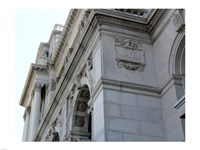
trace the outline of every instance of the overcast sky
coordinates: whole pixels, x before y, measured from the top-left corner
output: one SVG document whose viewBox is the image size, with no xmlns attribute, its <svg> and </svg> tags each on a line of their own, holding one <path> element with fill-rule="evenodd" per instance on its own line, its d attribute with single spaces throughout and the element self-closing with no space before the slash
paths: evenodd
<svg viewBox="0 0 200 150">
<path fill-rule="evenodd" d="M 68 15 L 69 9 L 33 9 L 17 9 L 15 13 L 15 67 L 16 76 L 15 74 L 16 88 L 16 93 L 15 108 L 16 122 L 15 120 L 16 126 L 16 138 L 17 142 L 22 140 L 23 126 L 23 118 L 24 108 L 19 106 L 19 102 L 21 96 L 31 63 L 35 63 L 37 52 L 40 42 L 48 42 L 51 32 L 55 24 L 60 24 L 64 25 Z"/>
</svg>

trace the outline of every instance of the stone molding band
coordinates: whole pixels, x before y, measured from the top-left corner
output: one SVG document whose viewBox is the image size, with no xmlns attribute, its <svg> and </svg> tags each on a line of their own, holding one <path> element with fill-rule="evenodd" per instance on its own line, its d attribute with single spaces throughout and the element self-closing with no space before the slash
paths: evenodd
<svg viewBox="0 0 200 150">
<path fill-rule="evenodd" d="M 161 89 L 154 87 L 146 86 L 132 83 L 117 81 L 105 79 L 103 79 L 102 82 L 102 84 L 113 86 L 122 87 L 126 88 L 139 90 L 142 91 L 153 92 L 159 94 L 161 93 Z"/>
<path fill-rule="evenodd" d="M 171 86 L 169 88 L 168 86 L 171 82 L 173 80 L 181 80 L 181 77 L 173 75 L 172 76 L 171 75 L 164 84 L 159 87 L 154 87 L 148 86 L 132 83 L 125 82 L 113 80 L 107 79 L 100 79 L 100 80 L 96 85 L 92 93 L 92 98 L 97 93 L 99 89 L 102 85 L 106 85 L 110 86 L 126 88 L 131 89 L 147 92 L 155 93 L 160 95 L 162 97 L 165 93 Z M 173 81 L 176 82 L 173 84 L 179 84 L 181 83 L 176 83 L 177 81 Z"/>
</svg>

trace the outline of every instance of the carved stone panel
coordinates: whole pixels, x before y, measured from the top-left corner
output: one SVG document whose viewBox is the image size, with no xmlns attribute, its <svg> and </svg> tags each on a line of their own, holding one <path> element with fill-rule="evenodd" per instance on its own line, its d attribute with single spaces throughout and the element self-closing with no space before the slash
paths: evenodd
<svg viewBox="0 0 200 150">
<path fill-rule="evenodd" d="M 129 39 L 116 39 L 115 42 L 115 58 L 117 62 L 117 64 L 119 68 L 123 68 L 134 71 L 136 70 L 139 71 L 143 71 L 144 69 L 145 63 L 144 54 L 144 50 L 143 52 L 141 43 L 134 41 L 133 41 Z"/>
</svg>

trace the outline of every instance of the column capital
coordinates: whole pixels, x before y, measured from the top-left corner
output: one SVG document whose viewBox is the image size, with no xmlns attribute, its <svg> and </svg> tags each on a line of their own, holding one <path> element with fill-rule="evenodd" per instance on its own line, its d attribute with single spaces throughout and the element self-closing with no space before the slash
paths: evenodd
<svg viewBox="0 0 200 150">
<path fill-rule="evenodd" d="M 40 92 L 42 87 L 43 87 L 43 84 L 39 83 L 35 83 L 34 88 L 35 93 L 36 92 Z"/>
</svg>

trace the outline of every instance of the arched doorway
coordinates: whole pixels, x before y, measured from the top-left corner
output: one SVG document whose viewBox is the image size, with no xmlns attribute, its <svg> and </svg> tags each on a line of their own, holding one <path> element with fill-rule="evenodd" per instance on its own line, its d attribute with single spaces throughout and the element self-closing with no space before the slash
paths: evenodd
<svg viewBox="0 0 200 150">
<path fill-rule="evenodd" d="M 72 122 L 71 139 L 71 141 L 90 141 L 93 139 L 91 138 L 92 132 L 92 117 L 91 112 L 88 111 L 89 105 L 88 107 L 88 102 L 90 99 L 90 93 L 89 88 L 87 85 L 83 85 L 79 90 L 78 94 L 75 101 L 73 117 Z"/>
</svg>

